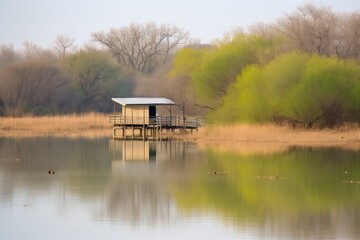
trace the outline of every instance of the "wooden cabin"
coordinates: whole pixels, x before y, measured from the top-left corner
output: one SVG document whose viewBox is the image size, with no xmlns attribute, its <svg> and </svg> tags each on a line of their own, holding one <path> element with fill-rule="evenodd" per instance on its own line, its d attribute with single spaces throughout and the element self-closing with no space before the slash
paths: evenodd
<svg viewBox="0 0 360 240">
<path fill-rule="evenodd" d="M 161 132 L 164 130 L 189 129 L 191 130 L 196 129 L 200 126 L 195 118 L 179 116 L 172 115 L 172 108 L 175 104 L 173 101 L 165 98 L 112 98 L 114 105 L 114 113 L 110 117 L 109 121 L 113 127 L 113 139 L 138 139 L 161 138 Z M 162 107 L 162 115 L 158 115 L 158 108 Z M 120 130 L 121 134 L 117 134 Z"/>
</svg>

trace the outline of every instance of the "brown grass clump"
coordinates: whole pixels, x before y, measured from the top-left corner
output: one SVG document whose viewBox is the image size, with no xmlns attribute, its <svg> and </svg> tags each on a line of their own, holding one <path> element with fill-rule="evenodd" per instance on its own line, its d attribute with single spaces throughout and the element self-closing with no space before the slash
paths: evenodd
<svg viewBox="0 0 360 240">
<path fill-rule="evenodd" d="M 345 125 L 336 129 L 296 129 L 286 126 L 279 126 L 271 124 L 254 125 L 244 124 L 235 124 L 237 125 L 217 126 L 210 126 L 202 128 L 194 137 L 201 147 L 215 147 L 220 150 L 227 151 L 235 151 L 244 153 L 249 152 L 276 152 L 285 150 L 291 146 L 331 147 L 339 147 L 360 150 L 360 128 L 356 125 Z"/>
<path fill-rule="evenodd" d="M 108 122 L 108 115 L 97 113 L 88 113 L 86 114 L 58 115 L 54 116 L 44 116 L 36 117 L 32 116 L 18 117 L 4 117 L 0 118 L 0 136 L 13 137 L 22 137 L 45 136 L 85 137 L 92 138 L 110 136 L 112 135 L 111 126 Z"/>
</svg>

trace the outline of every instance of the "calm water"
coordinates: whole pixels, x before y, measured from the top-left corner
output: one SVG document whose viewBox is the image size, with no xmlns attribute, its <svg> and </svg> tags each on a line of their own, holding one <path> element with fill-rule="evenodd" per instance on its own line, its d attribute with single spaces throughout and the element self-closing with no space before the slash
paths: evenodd
<svg viewBox="0 0 360 240">
<path fill-rule="evenodd" d="M 92 140 L 47 138 L 19 139 L 0 138 L 0 239 L 224 239 L 277 239 L 281 238 L 353 239 L 360 239 L 360 152 L 331 149 L 291 149 L 285 152 L 268 154 L 244 154 L 222 153 L 215 150 L 198 150 L 194 143 L 173 142 L 111 141 L 107 139 Z M 49 169 L 55 170 L 55 175 L 48 175 Z"/>
</svg>

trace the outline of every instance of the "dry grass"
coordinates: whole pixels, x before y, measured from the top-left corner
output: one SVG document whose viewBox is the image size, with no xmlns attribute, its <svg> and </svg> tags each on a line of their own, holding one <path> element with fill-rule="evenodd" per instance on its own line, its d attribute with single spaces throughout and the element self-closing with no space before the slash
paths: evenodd
<svg viewBox="0 0 360 240">
<path fill-rule="evenodd" d="M 218 149 L 224 151 L 235 151 L 243 153 L 252 152 L 274 152 L 283 151 L 292 146 L 330 147 L 338 147 L 359 150 L 360 148 L 360 128 L 356 125 L 345 125 L 336 129 L 294 129 L 284 126 L 278 126 L 270 124 L 257 125 L 237 124 L 239 125 L 217 126 L 211 126 L 200 129 L 193 138 L 195 138 L 199 145 L 208 148 L 216 147 Z"/>
<path fill-rule="evenodd" d="M 262 152 L 274 152 L 283 151 L 292 146 L 335 147 L 339 147 L 351 149 L 360 150 L 360 129 L 358 125 L 345 125 L 336 129 L 294 129 L 284 126 L 278 126 L 270 124 L 257 125 L 237 124 L 238 125 L 216 126 L 210 126 L 199 129 L 199 131 L 193 134 L 170 134 L 168 138 L 174 138 L 182 140 L 194 140 L 198 143 L 200 147 L 213 148 L 223 151 L 234 151 L 243 153 Z M 87 113 L 89 114 L 34 117 L 33 116 L 17 118 L 8 117 L 0 118 L 0 136 L 15 137 L 52 136 L 59 137 L 84 137 L 88 138 L 111 137 L 112 133 L 111 126 L 108 122 L 108 115 L 96 113 Z"/>
<path fill-rule="evenodd" d="M 52 116 L 46 116 L 36 117 L 32 116 L 20 117 L 6 117 L 0 118 L 0 136 L 13 137 L 31 137 L 35 136 L 78 137 L 83 137 L 92 138 L 110 136 L 112 135 L 111 126 L 108 122 L 108 115 L 96 113 L 89 113 L 85 114 L 62 115 Z"/>
</svg>

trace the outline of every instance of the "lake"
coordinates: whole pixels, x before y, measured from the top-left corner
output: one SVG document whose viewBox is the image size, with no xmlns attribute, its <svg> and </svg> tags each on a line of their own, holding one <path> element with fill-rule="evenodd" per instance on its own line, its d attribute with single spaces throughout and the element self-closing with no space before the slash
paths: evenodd
<svg viewBox="0 0 360 240">
<path fill-rule="evenodd" d="M 96 139 L 49 138 L 0 138 L 0 239 L 280 239 L 315 239 L 360 239 L 360 151 L 343 150 L 332 148 L 291 148 L 277 152 L 244 154 L 220 151 L 215 148 L 207 149 L 199 148 L 195 143 L 174 141 L 115 141 L 104 138 Z M 56 174 L 48 174 L 49 169 Z"/>
</svg>

